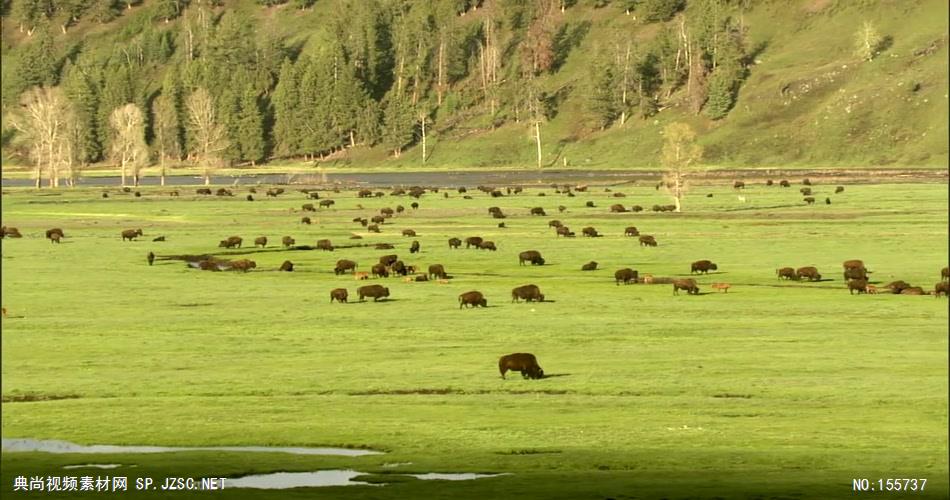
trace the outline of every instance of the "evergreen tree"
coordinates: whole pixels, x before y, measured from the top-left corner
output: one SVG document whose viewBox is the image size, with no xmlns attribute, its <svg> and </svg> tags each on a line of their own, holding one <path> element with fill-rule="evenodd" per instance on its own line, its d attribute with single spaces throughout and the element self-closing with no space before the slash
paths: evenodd
<svg viewBox="0 0 950 500">
<path fill-rule="evenodd" d="M 32 40 L 26 44 L 20 54 L 17 69 L 17 80 L 23 88 L 38 86 L 55 86 L 58 82 L 58 77 L 61 61 L 55 50 L 53 37 L 45 20 L 38 24 Z"/>
<path fill-rule="evenodd" d="M 274 108 L 274 122 L 273 131 L 274 151 L 277 156 L 290 156 L 301 154 L 300 146 L 301 142 L 300 132 L 301 128 L 299 121 L 300 114 L 299 97 L 299 66 L 292 63 L 289 59 L 285 59 L 281 67 L 279 78 L 272 97 L 272 104 Z"/>
<path fill-rule="evenodd" d="M 167 160 L 180 157 L 181 152 L 179 138 L 181 125 L 179 118 L 179 111 L 176 107 L 175 96 L 163 93 L 154 99 L 152 112 L 154 119 L 154 132 L 153 149 L 159 161 L 161 181 L 161 185 L 165 185 Z"/>
<path fill-rule="evenodd" d="M 674 15 L 685 6 L 685 0 L 642 0 L 637 7 L 637 12 L 642 19 L 647 22 L 657 22 L 669 20 Z"/>
<path fill-rule="evenodd" d="M 182 12 L 187 4 L 187 0 L 157 0 L 155 7 L 155 16 L 167 23 L 172 19 L 174 19 L 181 15 Z"/>
<path fill-rule="evenodd" d="M 243 159 L 249 161 L 253 164 L 264 159 L 265 147 L 262 114 L 257 95 L 252 84 L 245 84 L 240 98 L 240 112 L 237 122 L 237 134 Z"/>
<path fill-rule="evenodd" d="M 104 151 L 110 151 L 112 146 L 113 132 L 108 125 L 112 112 L 125 104 L 135 102 L 136 98 L 129 69 L 125 64 L 114 66 L 106 66 L 103 71 L 104 77 L 99 102 L 99 111 L 98 122 L 101 126 L 100 141 Z"/>
<path fill-rule="evenodd" d="M 99 23 L 106 23 L 116 18 L 121 11 L 118 0 L 88 0 L 88 11 L 92 19 Z"/>
<path fill-rule="evenodd" d="M 80 66 L 68 64 L 64 71 L 64 82 L 63 86 L 67 97 L 71 102 L 77 125 L 77 132 L 75 148 L 75 157 L 82 164 L 92 163 L 100 160 L 104 154 L 99 138 L 99 127 L 98 114 L 99 106 L 98 85 L 87 69 Z"/>
<path fill-rule="evenodd" d="M 620 114 L 621 103 L 618 94 L 618 82 L 617 67 L 609 60 L 601 57 L 596 60 L 590 71 L 587 92 L 588 108 L 594 119 L 595 126 L 602 130 L 611 124 Z"/>
<path fill-rule="evenodd" d="M 304 152 L 310 154 L 322 154 L 340 145 L 341 138 L 335 135 L 332 116 L 333 106 L 333 86 L 332 75 L 327 66 L 327 62 L 316 58 L 308 58 L 304 63 L 299 89 L 299 106 L 303 115 L 300 120 L 303 131 L 301 145 Z"/>
<path fill-rule="evenodd" d="M 392 151 L 395 157 L 400 157 L 403 148 L 412 143 L 415 136 L 415 117 L 409 99 L 395 91 L 391 91 L 385 98 L 383 102 L 383 120 L 382 141 L 385 146 Z"/>
</svg>

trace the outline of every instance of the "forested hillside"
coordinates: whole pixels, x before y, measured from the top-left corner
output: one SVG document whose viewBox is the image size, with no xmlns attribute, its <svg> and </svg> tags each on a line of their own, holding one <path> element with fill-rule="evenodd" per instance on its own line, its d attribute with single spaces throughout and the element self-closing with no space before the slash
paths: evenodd
<svg viewBox="0 0 950 500">
<path fill-rule="evenodd" d="M 807 166 L 948 166 L 948 7 L 945 0 L 424 0 L 126 0 L 9 0 L 2 3 L 2 146 L 5 166 L 37 167 L 64 179 L 96 166 L 120 165 L 131 174 L 145 166 L 324 165 L 462 167 L 482 166 L 628 168 L 657 166 L 663 127 L 670 122 L 690 123 L 704 149 L 702 164 L 713 167 Z"/>
</svg>

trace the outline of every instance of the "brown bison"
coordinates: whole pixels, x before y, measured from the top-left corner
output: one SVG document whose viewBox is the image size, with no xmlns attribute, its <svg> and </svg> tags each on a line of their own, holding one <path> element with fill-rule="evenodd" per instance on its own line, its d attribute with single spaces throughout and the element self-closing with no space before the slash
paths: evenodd
<svg viewBox="0 0 950 500">
<path fill-rule="evenodd" d="M 530 209 L 530 214 L 533 215 L 546 216 L 546 214 L 543 208 L 541 207 L 534 207 Z"/>
<path fill-rule="evenodd" d="M 302 217 L 300 222 L 303 224 L 309 225 L 312 224 L 310 217 L 304 216 L 306 217 Z"/>
<path fill-rule="evenodd" d="M 209 188 L 200 188 L 196 189 L 196 194 L 201 195 L 211 195 L 212 193 L 211 189 Z"/>
<path fill-rule="evenodd" d="M 394 209 L 387 207 L 383 207 L 385 208 L 380 209 L 380 214 L 387 218 L 392 217 L 394 213 Z"/>
<path fill-rule="evenodd" d="M 254 243 L 255 246 L 259 246 L 262 248 L 266 247 L 268 240 L 269 239 L 265 236 L 262 236 L 255 238 Z"/>
<path fill-rule="evenodd" d="M 235 247 L 240 248 L 243 241 L 241 237 L 236 236 L 232 236 L 219 242 L 219 247 L 226 248 L 230 249 Z"/>
<path fill-rule="evenodd" d="M 854 291 L 857 290 L 859 294 L 867 292 L 867 281 L 863 279 L 851 279 L 847 281 L 847 286 L 849 290 L 849 294 L 853 295 Z"/>
<path fill-rule="evenodd" d="M 320 197 L 319 193 L 315 191 L 313 192 L 308 192 L 307 195 L 308 199 L 319 199 Z"/>
<path fill-rule="evenodd" d="M 806 204 L 810 205 L 815 203 L 815 198 L 810 196 L 809 197 L 805 197 L 803 200 Z"/>
<path fill-rule="evenodd" d="M 376 233 L 380 233 L 381 232 L 379 227 L 378 224 L 371 224 L 367 226 L 367 231 Z"/>
<path fill-rule="evenodd" d="M 845 189 L 844 186 L 837 186 L 834 193 L 837 194 L 843 192 L 844 192 Z"/>
<path fill-rule="evenodd" d="M 694 279 L 688 278 L 690 279 L 675 279 L 672 281 L 673 287 L 673 295 L 678 295 L 678 290 L 686 290 L 688 294 L 695 295 L 699 293 L 699 287 Z"/>
<path fill-rule="evenodd" d="M 313 204 L 309 203 L 302 205 L 302 210 L 305 211 L 314 212 L 317 210 L 316 209 Z"/>
<path fill-rule="evenodd" d="M 479 249 L 494 251 L 498 250 L 497 249 L 493 241 L 484 241 L 479 245 Z"/>
<path fill-rule="evenodd" d="M 526 261 L 533 265 L 544 265 L 545 261 L 539 252 L 534 250 L 530 250 L 519 253 L 519 264 L 524 265 Z"/>
<path fill-rule="evenodd" d="M 512 302 L 518 302 L 523 299 L 527 302 L 537 301 L 542 303 L 545 299 L 538 286 L 531 284 L 513 288 L 511 293 L 512 297 Z"/>
<path fill-rule="evenodd" d="M 934 289 L 934 295 L 938 298 L 942 293 L 944 296 L 948 296 L 948 290 L 950 290 L 950 282 L 944 281 L 940 281 L 935 284 Z"/>
<path fill-rule="evenodd" d="M 429 279 L 428 275 L 424 274 L 419 274 L 415 276 L 414 280 L 415 282 L 419 282 L 428 281 Z"/>
<path fill-rule="evenodd" d="M 147 255 L 147 261 L 150 266 L 154 264 L 153 263 L 156 257 L 154 253 L 150 251 Z"/>
<path fill-rule="evenodd" d="M 293 246 L 295 243 L 295 239 L 289 236 L 284 236 L 282 239 L 282 245 L 285 247 L 289 247 Z"/>
<path fill-rule="evenodd" d="M 631 211 L 636 212 L 640 212 L 644 210 L 642 206 L 638 205 L 634 205 L 631 207 Z"/>
<path fill-rule="evenodd" d="M 340 303 L 346 303 L 348 298 L 348 293 L 347 289 L 343 288 L 337 288 L 330 291 L 330 303 L 332 304 L 335 300 Z"/>
<path fill-rule="evenodd" d="M 927 293 L 920 287 L 910 287 L 902 290 L 901 293 L 903 295 L 923 295 Z"/>
<path fill-rule="evenodd" d="M 657 243 L 655 239 L 652 235 L 640 235 L 639 240 L 640 246 L 647 246 L 656 247 Z"/>
<path fill-rule="evenodd" d="M 48 239 L 52 239 L 52 235 L 57 234 L 59 238 L 64 238 L 65 236 L 63 230 L 60 228 L 54 228 L 47 230 L 45 233 L 45 237 Z"/>
<path fill-rule="evenodd" d="M 428 275 L 436 277 L 442 279 L 447 279 L 447 275 L 444 269 L 444 266 L 440 264 L 433 264 L 428 267 Z"/>
<path fill-rule="evenodd" d="M 324 199 L 319 202 L 319 206 L 323 208 L 328 208 L 336 203 L 335 202 L 335 201 L 331 199 Z"/>
<path fill-rule="evenodd" d="M 279 271 L 287 272 L 291 272 L 294 271 L 294 266 L 292 262 L 288 260 L 285 260 L 281 265 L 279 268 Z"/>
<path fill-rule="evenodd" d="M 583 228 L 582 231 L 583 236 L 588 237 L 599 237 L 601 236 L 594 227 L 590 226 Z"/>
<path fill-rule="evenodd" d="M 51 243 L 54 243 L 59 244 L 62 237 L 59 233 L 53 233 L 54 234 L 51 234 L 49 240 L 50 238 Z"/>
<path fill-rule="evenodd" d="M 336 275 L 343 274 L 347 272 L 355 272 L 357 267 L 357 263 L 350 260 L 344 259 L 337 261 L 334 271 Z"/>
<path fill-rule="evenodd" d="M 945 281 L 950 280 L 950 267 L 945 267 L 941 269 L 941 280 Z"/>
<path fill-rule="evenodd" d="M 846 268 L 843 274 L 845 280 L 852 279 L 868 281 L 868 271 L 863 267 Z"/>
<path fill-rule="evenodd" d="M 377 284 L 369 285 L 358 288 L 358 293 L 360 301 L 365 301 L 365 297 L 371 297 L 375 303 L 381 298 L 388 298 L 390 294 L 389 289 Z"/>
<path fill-rule="evenodd" d="M 811 184 L 810 180 L 808 178 L 804 178 L 802 182 L 803 185 L 810 186 Z"/>
<path fill-rule="evenodd" d="M 357 196 L 360 198 L 369 198 L 373 196 L 373 192 L 371 190 L 367 189 L 362 189 L 358 191 Z"/>
<path fill-rule="evenodd" d="M 373 265 L 371 269 L 372 275 L 375 277 L 380 277 L 384 278 L 389 277 L 389 271 L 386 265 L 380 263 L 376 263 L 378 264 Z"/>
<path fill-rule="evenodd" d="M 810 196 L 812 195 L 812 191 L 811 188 L 804 187 L 800 189 L 800 193 L 804 196 Z"/>
<path fill-rule="evenodd" d="M 552 220 L 548 222 L 548 227 L 552 227 L 556 228 L 564 226 L 563 225 L 563 223 L 559 220 Z"/>
<path fill-rule="evenodd" d="M 638 278 L 638 271 L 629 268 L 625 268 L 619 270 L 615 272 L 615 284 L 619 286 L 620 283 L 628 284 L 632 282 L 637 282 Z"/>
<path fill-rule="evenodd" d="M 18 238 L 22 238 L 22 235 L 16 227 L 3 227 L 2 231 L 0 231 L 0 235 L 3 237 Z"/>
<path fill-rule="evenodd" d="M 568 237 L 572 237 L 576 234 L 570 230 L 567 226 L 560 226 L 556 228 L 556 234 L 559 238 L 561 236 Z"/>
<path fill-rule="evenodd" d="M 416 232 L 414 230 L 410 229 L 406 229 L 402 231 L 402 235 L 405 236 L 414 237 L 416 236 Z"/>
<path fill-rule="evenodd" d="M 240 259 L 229 262 L 228 265 L 232 270 L 238 270 L 246 273 L 249 270 L 257 267 L 256 262 L 246 259 Z"/>
<path fill-rule="evenodd" d="M 379 258 L 379 263 L 387 267 L 391 265 L 398 260 L 398 256 L 394 254 L 384 255 Z"/>
<path fill-rule="evenodd" d="M 581 266 L 581 270 L 584 271 L 593 271 L 597 269 L 597 267 L 598 263 L 594 261 L 591 261 Z"/>
<path fill-rule="evenodd" d="M 498 364 L 500 373 L 505 380 L 507 371 L 520 372 L 523 378 L 528 379 L 543 379 L 544 373 L 538 363 L 535 355 L 528 353 L 513 353 L 501 357 Z"/>
<path fill-rule="evenodd" d="M 466 248 L 469 248 L 473 246 L 477 249 L 483 241 L 482 237 L 474 236 L 473 237 L 469 237 L 465 239 Z"/>
<path fill-rule="evenodd" d="M 807 279 L 806 278 L 810 281 L 820 281 L 822 277 L 815 266 L 807 266 L 805 267 L 801 267 L 796 270 L 797 280 Z"/>
<path fill-rule="evenodd" d="M 485 299 L 482 293 L 478 291 L 470 291 L 459 295 L 459 306 L 460 310 L 463 306 L 470 307 L 487 307 L 487 299 Z"/>
<path fill-rule="evenodd" d="M 385 217 L 380 215 L 370 217 L 370 221 L 374 223 L 375 224 L 381 224 L 385 223 Z"/>
<path fill-rule="evenodd" d="M 585 204 L 586 207 L 591 208 L 595 208 L 595 203 L 592 201 L 587 201 Z"/>
<path fill-rule="evenodd" d="M 450 238 L 448 241 L 449 248 L 451 248 L 458 249 L 460 246 L 462 242 L 460 239 L 456 238 Z"/>
<path fill-rule="evenodd" d="M 229 189 L 225 188 L 220 188 L 214 193 L 218 196 L 233 196 L 233 194 Z"/>
<path fill-rule="evenodd" d="M 790 187 L 790 183 L 788 180 L 782 179 L 784 180 L 780 180 L 779 185 L 782 187 Z"/>
<path fill-rule="evenodd" d="M 736 189 L 742 189 L 745 187 L 745 183 L 741 181 L 735 181 L 733 186 L 735 190 Z"/>
<path fill-rule="evenodd" d="M 794 268 L 788 267 L 784 267 L 776 270 L 776 274 L 779 279 L 797 280 L 798 277 Z"/>
<path fill-rule="evenodd" d="M 633 226 L 628 226 L 630 227 L 625 228 L 624 235 L 627 236 L 633 237 L 634 236 L 639 236 L 640 234 L 637 227 Z"/>
<path fill-rule="evenodd" d="M 900 294 L 902 290 L 911 287 L 910 284 L 902 280 L 898 280 L 887 284 L 882 287 L 889 290 L 895 294 Z"/>
<path fill-rule="evenodd" d="M 702 260 L 691 263 L 691 274 L 694 273 L 708 274 L 709 270 L 718 270 L 717 265 L 708 260 Z"/>
<path fill-rule="evenodd" d="M 843 262 L 842 266 L 844 269 L 855 268 L 864 268 L 865 266 L 864 262 L 859 259 L 848 260 Z"/>
<path fill-rule="evenodd" d="M 321 239 L 316 242 L 316 248 L 321 250 L 328 251 L 333 251 L 334 247 L 329 239 Z"/>
<path fill-rule="evenodd" d="M 627 212 L 627 209 L 621 204 L 614 204 L 610 206 L 610 212 L 615 213 L 623 213 Z"/>
<path fill-rule="evenodd" d="M 411 245 L 409 250 L 411 255 L 412 254 L 417 253 L 420 251 L 420 244 L 418 241 L 414 240 Z"/>
<path fill-rule="evenodd" d="M 122 231 L 121 234 L 122 241 L 126 241 L 126 240 L 130 241 L 134 240 L 139 236 L 143 235 L 142 229 L 128 229 Z"/>
</svg>

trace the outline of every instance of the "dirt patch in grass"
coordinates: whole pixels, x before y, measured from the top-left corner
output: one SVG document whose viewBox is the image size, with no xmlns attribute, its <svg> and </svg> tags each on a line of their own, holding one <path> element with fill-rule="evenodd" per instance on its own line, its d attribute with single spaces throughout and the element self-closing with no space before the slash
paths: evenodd
<svg viewBox="0 0 950 500">
<path fill-rule="evenodd" d="M 528 455 L 551 454 L 558 454 L 562 453 L 562 450 L 551 450 L 529 449 L 521 449 L 519 450 L 515 450 L 501 451 L 495 452 L 495 454 L 502 455 Z"/>
<path fill-rule="evenodd" d="M 82 397 L 77 394 L 55 394 L 33 393 L 25 393 L 23 394 L 10 394 L 2 396 L 2 402 L 5 403 L 29 402 L 50 401 L 69 399 L 78 399 Z"/>
<path fill-rule="evenodd" d="M 715 394 L 711 397 L 718 398 L 733 398 L 750 399 L 754 396 L 747 394 L 743 394 L 723 393 Z"/>
</svg>

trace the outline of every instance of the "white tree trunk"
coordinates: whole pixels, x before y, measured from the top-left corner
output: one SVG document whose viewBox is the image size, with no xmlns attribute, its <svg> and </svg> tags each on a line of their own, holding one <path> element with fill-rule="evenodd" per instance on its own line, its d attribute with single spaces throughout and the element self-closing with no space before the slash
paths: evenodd
<svg viewBox="0 0 950 500">
<path fill-rule="evenodd" d="M 535 120 L 535 133 L 537 149 L 537 165 L 539 169 L 542 168 L 542 155 L 541 144 L 540 125 L 540 121 Z"/>
<path fill-rule="evenodd" d="M 427 145 L 426 140 L 426 120 L 424 116 L 421 121 L 422 141 L 422 163 L 425 164 L 427 159 L 426 148 Z"/>
</svg>

